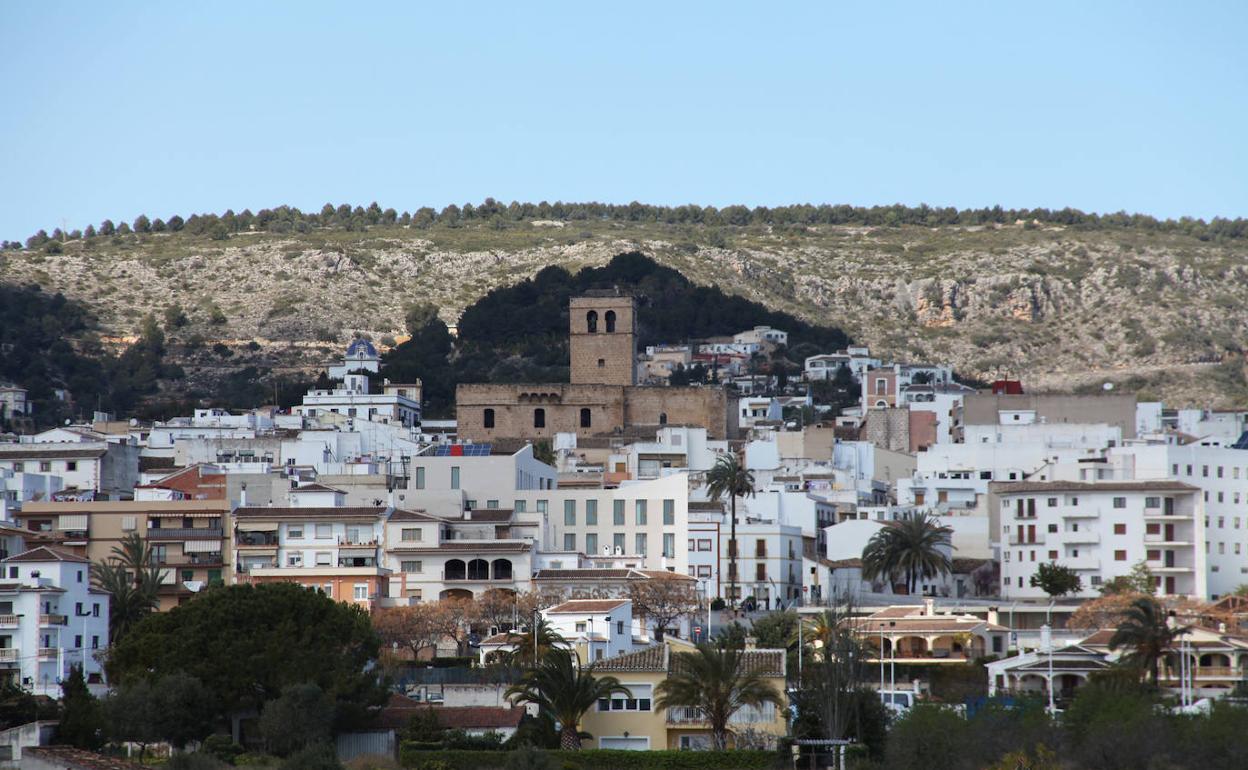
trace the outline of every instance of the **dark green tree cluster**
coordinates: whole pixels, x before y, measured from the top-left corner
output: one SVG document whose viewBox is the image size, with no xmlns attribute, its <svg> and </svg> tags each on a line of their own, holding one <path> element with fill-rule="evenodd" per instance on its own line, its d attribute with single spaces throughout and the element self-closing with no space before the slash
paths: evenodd
<svg viewBox="0 0 1248 770">
<path fill-rule="evenodd" d="M 1006 209 L 1000 206 L 965 209 L 946 207 L 892 205 L 864 207 L 841 204 L 800 204 L 774 207 L 733 205 L 721 208 L 695 205 L 661 206 L 633 202 L 626 204 L 556 202 L 524 203 L 515 201 L 505 204 L 488 197 L 479 204 L 447 205 L 439 211 L 428 207 L 401 213 L 373 202 L 367 207 L 327 203 L 317 212 L 305 212 L 290 206 L 214 214 L 193 214 L 184 220 L 176 215 L 165 221 L 141 215 L 131 223 L 106 221 L 81 231 L 39 231 L 26 240 L 26 248 L 50 250 L 69 240 L 120 235 L 184 231 L 220 240 L 234 233 L 252 231 L 303 232 L 320 227 L 360 230 L 379 225 L 396 225 L 423 228 L 438 225 L 453 227 L 484 223 L 504 227 L 509 223 L 538 220 L 642 222 L 715 227 L 805 227 L 817 225 L 843 225 L 897 227 L 909 225 L 922 227 L 1012 224 L 1020 221 L 1087 229 L 1130 229 L 1179 233 L 1214 242 L 1248 237 L 1248 219 L 1214 218 L 1208 221 L 1196 218 L 1164 219 L 1137 213 L 1087 213 L 1070 207 L 1057 210 L 1045 208 Z M 3 248 L 22 248 L 22 243 L 5 241 Z"/>
<path fill-rule="evenodd" d="M 123 687 L 181 672 L 198 679 L 211 695 L 217 718 L 224 721 L 233 715 L 260 712 L 294 685 L 314 684 L 332 703 L 335 729 L 359 724 L 373 707 L 382 705 L 387 694 L 377 671 L 368 667 L 376 657 L 379 643 L 365 611 L 290 582 L 255 586 L 245 585 L 211 588 L 188 603 L 165 613 L 148 615 L 109 651 L 108 670 L 110 684 Z"/>
</svg>

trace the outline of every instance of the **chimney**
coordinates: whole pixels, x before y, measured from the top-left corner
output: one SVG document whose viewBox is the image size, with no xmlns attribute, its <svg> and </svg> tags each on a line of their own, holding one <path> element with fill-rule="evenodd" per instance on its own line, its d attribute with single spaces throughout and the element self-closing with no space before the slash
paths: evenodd
<svg viewBox="0 0 1248 770">
<path fill-rule="evenodd" d="M 995 625 L 999 625 L 999 612 L 996 606 L 988 607 L 987 618 L 987 623 Z"/>
<path fill-rule="evenodd" d="M 757 638 L 753 636 L 745 636 L 745 650 L 753 650 L 757 649 Z"/>
<path fill-rule="evenodd" d="M 395 506 L 395 491 L 391 488 L 388 492 L 388 507 L 394 510 Z"/>
<path fill-rule="evenodd" d="M 247 489 L 247 485 L 245 481 L 241 485 L 240 496 L 240 500 L 239 507 L 247 507 L 247 499 L 246 495 Z"/>
<path fill-rule="evenodd" d="M 934 598 L 930 597 L 926 597 L 924 600 L 924 616 L 935 616 L 935 611 Z"/>
</svg>

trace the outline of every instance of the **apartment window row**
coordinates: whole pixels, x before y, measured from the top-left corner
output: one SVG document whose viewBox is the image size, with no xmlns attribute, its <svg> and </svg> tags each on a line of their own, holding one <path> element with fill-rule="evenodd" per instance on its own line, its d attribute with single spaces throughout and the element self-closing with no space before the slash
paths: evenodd
<svg viewBox="0 0 1248 770">
<path fill-rule="evenodd" d="M 1198 475 L 1204 478 L 1209 478 L 1211 475 L 1211 465 L 1201 465 L 1199 474 L 1194 473 L 1194 466 L 1191 464 L 1184 464 L 1184 475 L 1191 477 Z M 1212 468 L 1212 475 L 1217 478 L 1226 478 L 1225 466 L 1220 465 Z M 1241 479 L 1241 469 L 1237 466 L 1231 466 L 1229 476 L 1234 479 Z M 1178 477 L 1180 466 L 1179 464 L 1172 464 L 1172 476 Z M 1243 477 L 1248 479 L 1248 468 L 1243 471 Z"/>
</svg>

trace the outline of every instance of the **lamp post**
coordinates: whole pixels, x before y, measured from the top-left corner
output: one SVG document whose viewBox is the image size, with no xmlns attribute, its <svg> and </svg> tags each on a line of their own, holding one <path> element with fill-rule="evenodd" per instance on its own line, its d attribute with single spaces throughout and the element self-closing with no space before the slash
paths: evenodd
<svg viewBox="0 0 1248 770">
<path fill-rule="evenodd" d="M 588 631 L 586 653 L 586 665 L 590 664 L 593 660 L 593 617 L 587 617 Z M 609 634 L 610 624 L 609 626 L 610 620 L 608 616 L 607 620 L 608 634 Z"/>
<path fill-rule="evenodd" d="M 1041 630 L 1041 643 L 1047 649 L 1048 663 L 1048 710 L 1050 715 L 1055 714 L 1055 703 L 1053 687 L 1053 646 L 1051 620 L 1051 613 L 1055 600 L 1051 600 L 1046 611 L 1046 622 Z"/>
</svg>

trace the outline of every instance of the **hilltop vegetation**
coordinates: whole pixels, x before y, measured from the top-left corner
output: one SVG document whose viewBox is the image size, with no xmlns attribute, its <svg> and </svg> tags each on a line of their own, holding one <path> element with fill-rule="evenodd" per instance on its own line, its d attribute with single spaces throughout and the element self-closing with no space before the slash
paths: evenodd
<svg viewBox="0 0 1248 770">
<path fill-rule="evenodd" d="M 1165 221 L 1126 215 L 1095 216 L 1072 212 L 829 207 L 741 208 L 496 204 L 401 214 L 378 207 L 331 207 L 313 216 L 283 207 L 253 215 L 196 216 L 93 228 L 94 236 L 31 242 L 32 248 L 0 251 L 0 283 L 39 285 L 79 303 L 93 315 L 105 350 L 133 341 L 149 312 L 162 320 L 167 360 L 186 371 L 180 391 L 215 394 L 227 379 L 254 398 L 274 400 L 272 378 L 288 384 L 310 380 L 355 332 L 369 334 L 386 349 L 407 334 L 407 312 L 414 304 L 429 304 L 462 340 L 462 376 L 504 378 L 557 374 L 567 355 L 549 346 L 566 321 L 552 312 L 507 313 L 503 336 L 525 328 L 538 339 L 527 353 L 514 342 L 490 341 L 486 354 L 472 354 L 481 323 L 467 308 L 495 289 L 521 285 L 547 267 L 561 267 L 569 276 L 584 267 L 602 267 L 619 253 L 640 252 L 701 288 L 712 287 L 820 326 L 837 329 L 891 357 L 948 361 L 968 376 L 1018 375 L 1033 389 L 1099 389 L 1105 381 L 1175 403 L 1230 405 L 1248 400 L 1242 369 L 1243 311 L 1248 305 L 1248 245 L 1241 220 Z"/>
</svg>

